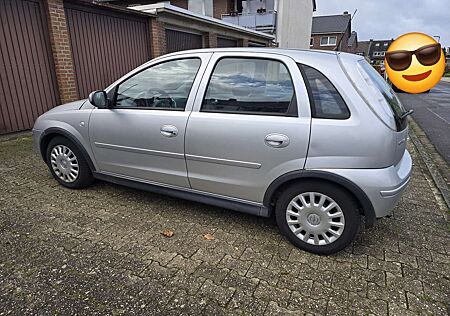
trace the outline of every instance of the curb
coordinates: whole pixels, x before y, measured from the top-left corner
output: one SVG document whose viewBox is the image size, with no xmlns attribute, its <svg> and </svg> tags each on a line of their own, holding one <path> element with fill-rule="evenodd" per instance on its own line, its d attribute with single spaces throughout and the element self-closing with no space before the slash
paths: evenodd
<svg viewBox="0 0 450 316">
<path fill-rule="evenodd" d="M 410 118 L 410 124 L 411 126 L 409 136 L 413 144 L 416 148 L 419 154 L 427 168 L 439 192 L 442 196 L 447 206 L 447 210 L 450 210 L 450 191 L 449 186 L 447 182 L 432 157 L 429 151 L 434 149 L 433 155 L 440 157 L 440 156 L 435 149 L 427 148 L 425 146 L 417 135 L 417 130 L 418 130 L 426 137 L 418 124 L 413 120 L 415 119 Z M 447 165 L 447 169 L 450 170 L 450 169 Z"/>
</svg>

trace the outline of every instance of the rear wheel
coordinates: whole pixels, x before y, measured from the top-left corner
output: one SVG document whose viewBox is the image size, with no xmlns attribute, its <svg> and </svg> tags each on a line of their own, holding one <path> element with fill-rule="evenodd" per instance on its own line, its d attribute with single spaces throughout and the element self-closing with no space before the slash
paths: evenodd
<svg viewBox="0 0 450 316">
<path fill-rule="evenodd" d="M 338 186 L 323 182 L 313 181 L 306 183 L 299 183 L 288 188 L 281 194 L 276 206 L 276 215 L 277 223 L 282 233 L 296 246 L 307 251 L 318 254 L 330 254 L 338 252 L 348 246 L 354 239 L 359 230 L 360 224 L 360 216 L 356 202 L 352 196 L 346 191 Z"/>
<path fill-rule="evenodd" d="M 46 152 L 47 161 L 50 171 L 55 179 L 63 186 L 74 189 L 83 188 L 87 186 L 93 182 L 93 176 L 88 164 L 83 155 L 76 145 L 66 138 L 58 136 L 51 140 L 47 148 L 47 154 Z"/>
</svg>

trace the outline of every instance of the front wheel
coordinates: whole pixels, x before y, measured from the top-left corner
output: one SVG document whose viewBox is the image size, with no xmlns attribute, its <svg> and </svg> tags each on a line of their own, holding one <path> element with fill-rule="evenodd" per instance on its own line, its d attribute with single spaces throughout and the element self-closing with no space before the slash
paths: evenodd
<svg viewBox="0 0 450 316">
<path fill-rule="evenodd" d="M 93 182 L 93 176 L 88 164 L 82 153 L 76 145 L 66 138 L 58 136 L 51 140 L 47 148 L 46 157 L 47 157 L 47 161 L 50 171 L 55 179 L 63 186 L 74 189 L 83 188 L 87 186 Z"/>
<path fill-rule="evenodd" d="M 335 253 L 345 248 L 353 241 L 359 230 L 360 224 L 360 216 L 356 202 L 352 196 L 346 191 L 338 186 L 327 183 L 315 181 L 300 183 L 287 188 L 280 196 L 276 205 L 276 217 L 277 223 L 282 233 L 297 247 L 310 252 L 323 255 Z"/>
</svg>

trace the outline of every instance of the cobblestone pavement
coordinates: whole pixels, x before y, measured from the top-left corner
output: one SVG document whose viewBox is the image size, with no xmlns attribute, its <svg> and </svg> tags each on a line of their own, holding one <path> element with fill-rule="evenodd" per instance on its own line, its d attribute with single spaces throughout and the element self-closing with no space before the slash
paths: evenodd
<svg viewBox="0 0 450 316">
<path fill-rule="evenodd" d="M 411 148 L 415 163 L 411 185 L 396 209 L 392 218 L 379 221 L 375 228 L 362 230 L 354 244 L 336 256 L 320 257 L 296 249 L 282 237 L 272 220 L 254 217 L 200 204 L 148 193 L 100 182 L 85 190 L 67 190 L 57 184 L 37 155 L 32 154 L 30 137 L 0 142 L 0 311 L 0 315 L 56 315 L 88 314 L 137 315 L 201 314 L 290 315 L 314 314 L 345 315 L 448 315 L 450 282 L 450 243 L 446 209 L 434 195 L 436 191 L 416 152 Z M 160 234 L 167 228 L 175 234 L 170 239 Z M 213 234 L 213 241 L 203 238 L 206 233 Z"/>
</svg>

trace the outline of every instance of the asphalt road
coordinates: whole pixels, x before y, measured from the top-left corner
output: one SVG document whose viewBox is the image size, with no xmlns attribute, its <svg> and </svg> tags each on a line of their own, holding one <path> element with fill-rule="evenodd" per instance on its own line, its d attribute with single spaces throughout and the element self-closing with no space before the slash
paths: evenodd
<svg viewBox="0 0 450 316">
<path fill-rule="evenodd" d="M 398 95 L 405 108 L 414 110 L 413 117 L 425 132 L 433 145 L 434 145 L 446 162 L 450 164 L 450 82 L 445 82 L 441 81 L 438 85 L 433 88 L 429 93 L 414 95 L 415 94 L 398 93 Z"/>
</svg>

